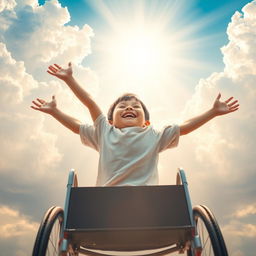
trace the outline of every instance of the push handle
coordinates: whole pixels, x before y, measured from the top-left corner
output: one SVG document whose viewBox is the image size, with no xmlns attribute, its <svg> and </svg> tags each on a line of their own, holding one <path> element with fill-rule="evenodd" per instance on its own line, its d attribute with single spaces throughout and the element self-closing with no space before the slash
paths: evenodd
<svg viewBox="0 0 256 256">
<path fill-rule="evenodd" d="M 67 188 L 72 187 L 78 187 L 78 180 L 77 175 L 74 169 L 71 169 L 69 173 L 68 179 Z"/>
<path fill-rule="evenodd" d="M 192 243 L 195 250 L 195 256 L 199 256 L 201 255 L 202 247 L 201 240 L 197 231 L 196 224 L 194 219 L 193 214 L 192 204 L 190 196 L 188 189 L 188 183 L 186 178 L 185 171 L 181 168 L 179 168 L 178 171 L 176 180 L 176 184 L 179 185 L 183 185 L 187 201 L 187 204 L 191 222 L 194 228 L 194 235 Z"/>
<path fill-rule="evenodd" d="M 188 185 L 187 179 L 186 178 L 185 171 L 181 168 L 179 168 L 177 173 L 176 180 L 176 185 Z"/>
</svg>

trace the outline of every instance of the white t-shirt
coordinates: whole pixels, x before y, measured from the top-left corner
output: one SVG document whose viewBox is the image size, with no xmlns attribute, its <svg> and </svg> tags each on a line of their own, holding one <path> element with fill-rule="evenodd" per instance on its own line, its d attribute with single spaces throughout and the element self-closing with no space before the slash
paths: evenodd
<svg viewBox="0 0 256 256">
<path fill-rule="evenodd" d="M 160 152 L 178 145 L 180 130 L 178 125 L 168 126 L 164 127 L 161 131 L 154 130 L 152 126 L 144 127 L 128 127 L 120 129 L 110 125 L 105 116 L 102 114 L 95 120 L 94 125 L 85 124 L 80 126 L 80 135 L 82 143 L 98 151 L 100 155 L 98 169 L 97 186 L 121 186 L 130 185 L 134 186 L 145 185 L 158 185 L 158 173 L 157 166 Z"/>
</svg>

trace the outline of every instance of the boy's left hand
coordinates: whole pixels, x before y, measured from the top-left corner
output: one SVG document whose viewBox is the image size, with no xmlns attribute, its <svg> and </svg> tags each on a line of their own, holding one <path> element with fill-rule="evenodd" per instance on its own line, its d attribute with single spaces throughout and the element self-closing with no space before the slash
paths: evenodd
<svg viewBox="0 0 256 256">
<path fill-rule="evenodd" d="M 239 107 L 238 100 L 233 100 L 233 97 L 231 97 L 225 101 L 220 101 L 221 95 L 220 93 L 219 93 L 214 103 L 213 108 L 214 111 L 216 115 L 222 115 L 230 113 L 235 111 L 239 109 Z"/>
</svg>

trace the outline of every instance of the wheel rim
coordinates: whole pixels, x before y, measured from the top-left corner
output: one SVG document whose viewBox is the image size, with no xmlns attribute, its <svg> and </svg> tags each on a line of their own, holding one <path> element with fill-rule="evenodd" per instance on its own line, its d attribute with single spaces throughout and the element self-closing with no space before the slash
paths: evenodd
<svg viewBox="0 0 256 256">
<path fill-rule="evenodd" d="M 202 245 L 202 251 L 201 256 L 213 256 L 215 255 L 213 249 L 210 236 L 204 222 L 201 218 L 197 216 L 196 219 L 197 231 L 200 237 Z"/>
<path fill-rule="evenodd" d="M 53 225 L 49 238 L 47 247 L 46 252 L 46 256 L 52 256 L 59 255 L 59 250 L 60 242 L 61 236 L 60 238 L 61 232 L 62 222 L 63 220 L 59 215 Z"/>
</svg>

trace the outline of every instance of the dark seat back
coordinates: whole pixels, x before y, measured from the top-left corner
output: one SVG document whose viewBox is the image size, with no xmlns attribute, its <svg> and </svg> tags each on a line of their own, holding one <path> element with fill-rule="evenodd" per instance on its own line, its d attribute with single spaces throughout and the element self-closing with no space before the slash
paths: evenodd
<svg viewBox="0 0 256 256">
<path fill-rule="evenodd" d="M 183 244 L 192 238 L 193 228 L 191 224 L 184 188 L 182 185 L 172 185 L 168 186 L 147 186 L 107 187 L 84 187 L 72 188 L 70 197 L 66 229 L 69 233 L 69 238 L 74 243 L 90 249 L 115 250 L 139 250 L 159 248 L 172 244 L 179 243 Z"/>
<path fill-rule="evenodd" d="M 67 229 L 125 229 L 158 228 L 162 228 L 178 226 L 187 226 L 191 225 L 187 207 L 186 199 L 183 186 L 176 185 L 170 186 L 147 186 L 107 187 L 84 187 L 72 188 L 70 199 L 68 214 Z"/>
</svg>

